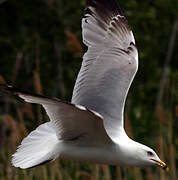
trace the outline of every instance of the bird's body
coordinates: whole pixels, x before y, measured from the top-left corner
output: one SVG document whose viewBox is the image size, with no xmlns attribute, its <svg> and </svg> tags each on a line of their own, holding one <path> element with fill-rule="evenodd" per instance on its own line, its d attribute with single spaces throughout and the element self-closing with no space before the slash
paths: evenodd
<svg viewBox="0 0 178 180">
<path fill-rule="evenodd" d="M 150 165 L 152 163 L 148 164 L 145 164 L 144 160 L 141 164 L 140 159 L 140 157 L 135 154 L 135 144 L 136 142 L 127 137 L 123 139 L 120 139 L 120 143 L 116 143 L 112 142 L 104 143 L 103 142 L 99 143 L 95 143 L 88 144 L 87 140 L 87 144 L 81 145 L 81 143 L 80 142 L 78 146 L 76 142 L 71 143 L 63 142 L 62 146 L 59 145 L 59 147 L 63 147 L 64 148 L 61 152 L 61 153 L 60 157 L 63 159 L 88 162 L 100 164 L 119 165 L 121 165 L 126 167 L 130 166 L 145 167 Z M 143 145 L 138 143 L 138 147 Z"/>
<path fill-rule="evenodd" d="M 144 145 L 134 141 L 128 137 L 124 129 L 124 107 L 129 88 L 137 71 L 138 65 L 138 54 L 133 34 L 121 9 L 115 0 L 86 0 L 87 7 L 85 10 L 85 15 L 82 20 L 83 42 L 88 46 L 88 50 L 84 56 L 81 68 L 75 84 L 71 103 L 67 103 L 63 101 L 24 91 L 5 85 L 1 85 L 1 88 L 17 95 L 27 102 L 41 104 L 46 111 L 51 121 L 41 125 L 35 130 L 30 133 L 22 142 L 13 156 L 12 163 L 15 167 L 26 168 L 33 167 L 58 158 L 68 159 L 80 161 L 126 166 L 144 166 L 157 165 L 165 169 L 168 167 L 163 163 L 152 149 Z"/>
</svg>

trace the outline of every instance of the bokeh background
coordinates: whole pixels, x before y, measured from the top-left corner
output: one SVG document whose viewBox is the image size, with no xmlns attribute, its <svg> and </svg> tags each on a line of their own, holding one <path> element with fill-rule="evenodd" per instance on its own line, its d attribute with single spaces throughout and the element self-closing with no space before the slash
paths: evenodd
<svg viewBox="0 0 178 180">
<path fill-rule="evenodd" d="M 170 172 L 166 173 L 158 168 L 150 168 L 146 169 L 134 168 L 122 168 L 114 166 L 99 165 L 60 160 L 54 162 L 43 166 L 27 170 L 22 170 L 12 167 L 11 162 L 11 156 L 22 139 L 32 130 L 42 123 L 48 121 L 48 118 L 41 106 L 28 104 L 17 98 L 4 93 L 0 91 L 0 179 L 17 180 L 21 179 L 26 180 L 34 179 L 55 180 L 133 180 L 177 180 L 178 171 L 178 62 L 178 0 L 119 0 L 120 4 L 124 10 L 135 36 L 136 42 L 139 52 L 139 69 L 135 79 L 130 90 L 126 104 L 125 115 L 126 122 L 125 127 L 129 136 L 140 142 L 148 145 L 154 148 L 170 168 Z M 25 0 L 21 1 L 15 0 L 0 0 L 0 83 L 6 83 L 38 93 L 42 93 L 51 97 L 57 97 L 61 99 L 70 101 L 75 80 L 81 64 L 83 54 L 88 49 L 82 44 L 81 31 L 81 21 L 85 4 L 85 0 L 76 0 L 72 1 L 60 0 Z"/>
</svg>

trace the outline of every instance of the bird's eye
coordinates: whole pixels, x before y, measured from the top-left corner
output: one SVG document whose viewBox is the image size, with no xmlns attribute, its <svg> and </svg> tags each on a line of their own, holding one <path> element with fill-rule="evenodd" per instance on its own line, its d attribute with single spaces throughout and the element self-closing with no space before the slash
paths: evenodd
<svg viewBox="0 0 178 180">
<path fill-rule="evenodd" d="M 149 156 L 153 156 L 153 153 L 151 151 L 147 151 L 147 155 Z"/>
</svg>

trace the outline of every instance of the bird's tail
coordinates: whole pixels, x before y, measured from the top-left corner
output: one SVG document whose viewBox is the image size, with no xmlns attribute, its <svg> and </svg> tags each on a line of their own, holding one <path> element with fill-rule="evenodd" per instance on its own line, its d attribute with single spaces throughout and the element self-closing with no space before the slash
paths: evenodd
<svg viewBox="0 0 178 180">
<path fill-rule="evenodd" d="M 47 123 L 41 125 L 35 130 L 30 133 L 21 143 L 17 150 L 13 155 L 12 162 L 13 166 L 23 168 L 21 169 L 31 168 L 45 163 L 56 159 L 59 155 L 60 154 L 59 145 L 60 142 L 57 137 L 55 131 L 51 122 L 47 122 Z"/>
</svg>

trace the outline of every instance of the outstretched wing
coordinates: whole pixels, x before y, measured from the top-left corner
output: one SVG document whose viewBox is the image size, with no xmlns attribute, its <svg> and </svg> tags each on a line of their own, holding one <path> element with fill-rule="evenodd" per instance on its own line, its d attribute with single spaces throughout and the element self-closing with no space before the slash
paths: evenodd
<svg viewBox="0 0 178 180">
<path fill-rule="evenodd" d="M 86 0 L 87 6 L 83 20 L 82 18 L 83 42 L 88 46 L 88 50 L 84 56 L 81 68 L 77 78 L 73 93 L 72 102 L 73 103 L 82 105 L 99 113 L 104 117 L 104 125 L 108 133 L 113 140 L 117 140 L 123 130 L 123 114 L 125 101 L 129 88 L 138 68 L 138 55 L 133 34 L 129 27 L 128 23 L 121 9 L 115 0 Z"/>
<path fill-rule="evenodd" d="M 33 103 L 41 104 L 43 106 L 47 113 L 55 130 L 58 139 L 61 140 L 71 141 L 76 140 L 83 138 L 84 142 L 87 139 L 88 144 L 95 140 L 96 143 L 101 142 L 105 143 L 107 142 L 111 142 L 111 140 L 107 134 L 104 128 L 103 124 L 103 120 L 101 116 L 93 111 L 91 111 L 82 106 L 71 104 L 72 103 L 62 102 L 61 100 L 49 98 L 48 97 L 36 94 L 26 91 L 15 88 L 11 86 L 1 85 L 0 86 L 0 87 L 7 91 L 19 96 L 21 98 L 25 100 L 26 102 Z"/>
</svg>

